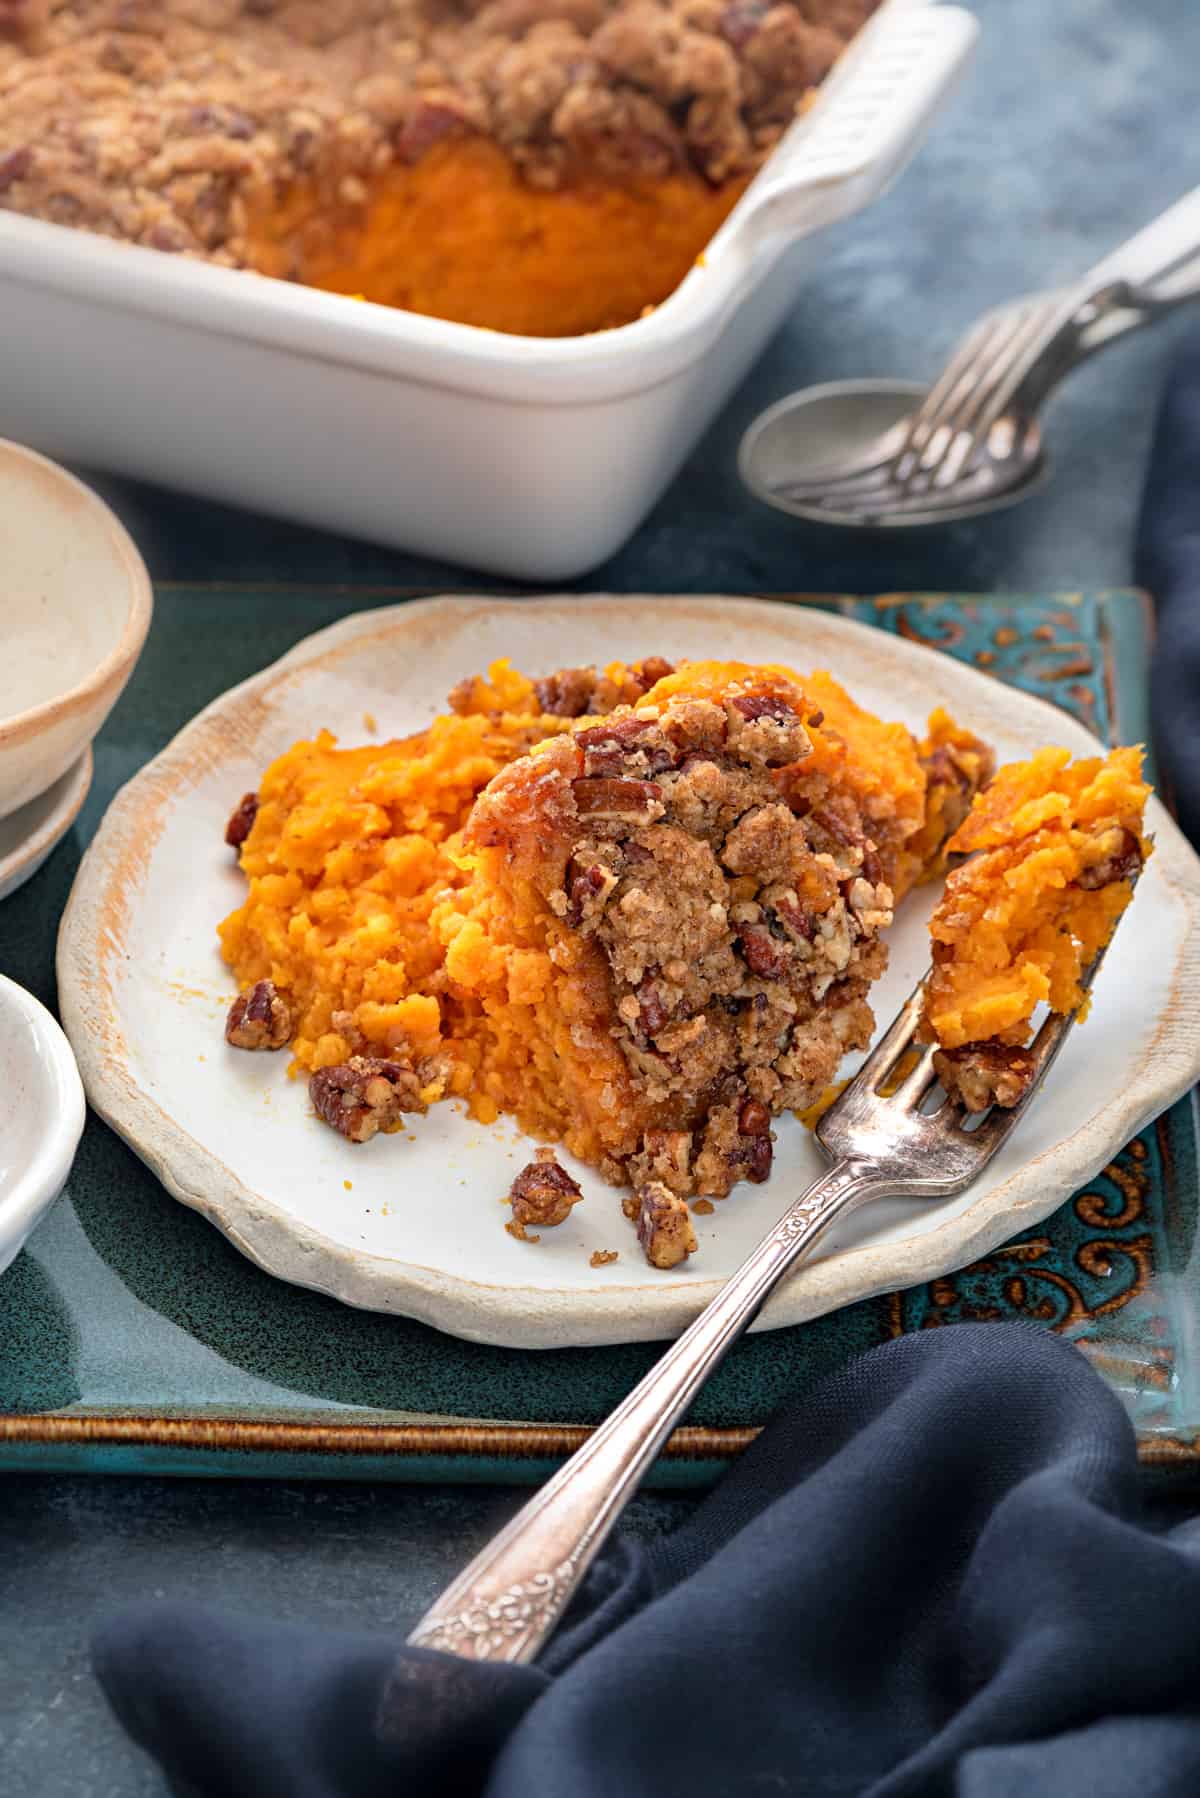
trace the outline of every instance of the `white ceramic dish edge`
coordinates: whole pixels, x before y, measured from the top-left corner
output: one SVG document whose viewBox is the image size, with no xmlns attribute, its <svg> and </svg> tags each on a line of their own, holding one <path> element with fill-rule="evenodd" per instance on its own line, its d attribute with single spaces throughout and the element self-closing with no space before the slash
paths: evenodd
<svg viewBox="0 0 1200 1798">
<path fill-rule="evenodd" d="M 6 1269 L 61 1191 L 70 1172 L 85 1121 L 84 1090 L 70 1045 L 60 1026 L 35 997 L 4 975 L 0 975 L 0 1068 L 4 1069 L 5 1108 L 32 1126 L 33 1151 L 5 1189 L 0 1189 L 0 1272 Z M 13 1019 L 27 1038 L 25 1048 L 14 1045 Z M 33 1043 L 33 1054 L 28 1053 L 28 1038 Z"/>
<path fill-rule="evenodd" d="M 801 272 L 820 255 L 820 228 L 871 203 L 907 164 L 970 55 L 978 29 L 968 13 L 924 0 L 884 0 L 810 110 L 785 139 L 680 288 L 648 318 L 614 331 L 561 340 L 506 337 L 124 245 L 0 211 L 0 294 L 11 351 L 0 350 L 4 428 L 55 455 L 524 579 L 566 579 L 603 560 L 634 530 L 789 311 Z M 147 368 L 171 370 L 171 404 L 165 406 Z"/>
<path fill-rule="evenodd" d="M 37 814 L 35 826 L 6 853 L 0 853 L 0 902 L 10 896 L 34 876 L 71 827 L 80 811 L 92 784 L 94 765 L 91 745 L 51 790 L 0 821 L 0 851 L 12 825 L 21 823 L 25 813 Z M 41 803 L 48 799 L 52 801 L 48 809 Z"/>
<path fill-rule="evenodd" d="M 92 488 L 52 460 L 25 446 L 0 437 L 0 500 L 4 563 L 0 576 L 0 646 L 9 647 L 8 673 L 31 666 L 54 669 L 50 683 L 35 683 L 36 702 L 28 705 L 28 689 L 21 692 L 21 707 L 0 715 L 0 818 L 42 795 L 76 764 L 120 697 L 140 657 L 152 621 L 153 591 L 146 565 L 124 524 Z M 98 644 L 88 633 L 89 611 L 104 620 Z M 15 615 L 15 642 L 6 636 Z"/>
<path fill-rule="evenodd" d="M 269 1272 L 299 1285 L 313 1285 L 361 1308 L 399 1311 L 468 1339 L 533 1348 L 658 1338 L 677 1333 L 718 1289 L 719 1280 L 662 1283 L 649 1317 L 640 1290 L 615 1284 L 585 1294 L 488 1286 L 434 1269 L 344 1250 L 248 1188 L 159 1108 L 130 1075 L 96 970 L 97 947 L 113 936 L 157 811 L 188 768 L 213 753 L 208 724 L 234 702 L 254 699 L 285 676 L 385 626 L 400 611 L 410 623 L 450 606 L 553 606 L 563 601 L 462 598 L 421 601 L 345 620 L 306 640 L 276 664 L 215 701 L 118 795 L 78 877 L 59 932 L 59 998 L 91 1102 L 181 1201 L 205 1214 L 246 1254 Z M 864 1243 L 811 1264 L 774 1299 L 756 1328 L 802 1322 L 853 1300 L 913 1285 L 969 1262 L 997 1241 L 997 1216 L 1003 1215 L 1005 1237 L 1031 1226 L 1098 1171 L 1115 1151 L 1200 1078 L 1200 863 L 1164 809 L 1153 800 L 1150 822 L 1157 839 L 1156 871 L 1182 905 L 1188 926 L 1169 983 L 1171 1000 L 1158 1024 L 1151 1050 L 1110 1111 L 1081 1123 L 1047 1153 L 1034 1157 L 972 1208 L 899 1242 Z M 956 701 L 981 729 L 1002 706 L 989 676 L 955 665 Z M 1022 705 L 1045 713 L 1045 740 L 1067 741 L 1078 753 L 1095 739 L 1051 705 L 1022 694 Z M 929 664 L 932 689 L 944 682 L 945 657 L 918 644 L 903 644 L 906 659 Z M 837 625 L 866 654 L 878 649 L 879 632 L 843 619 Z M 699 604 L 761 612 L 764 603 L 711 596 Z M 594 596 L 574 606 L 639 605 L 636 596 Z M 1055 1196 L 1048 1201 L 1040 1172 L 1053 1158 Z"/>
</svg>

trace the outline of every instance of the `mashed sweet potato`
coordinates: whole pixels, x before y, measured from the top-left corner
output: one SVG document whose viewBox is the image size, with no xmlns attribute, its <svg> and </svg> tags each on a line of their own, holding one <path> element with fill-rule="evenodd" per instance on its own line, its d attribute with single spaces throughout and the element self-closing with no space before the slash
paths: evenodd
<svg viewBox="0 0 1200 1798">
<path fill-rule="evenodd" d="M 1082 973 L 1110 938 L 1132 896 L 1133 883 L 1152 847 L 1142 828 L 1149 788 L 1142 777 L 1140 748 L 1118 748 L 1105 757 L 1072 761 L 1066 749 L 1044 748 L 1027 762 L 1003 767 L 947 844 L 948 852 L 971 857 L 949 875 L 943 897 L 931 920 L 934 967 L 927 991 L 923 1033 L 944 1051 L 936 1063 L 944 1083 L 979 1110 L 987 1103 L 1016 1103 L 1034 1070 L 1024 1051 L 1037 1007 L 1070 1014 L 1083 1006 Z"/>
<path fill-rule="evenodd" d="M 669 664 L 653 657 L 643 663 L 561 671 L 535 683 L 503 661 L 457 687 L 447 710 L 424 732 L 393 742 L 342 749 L 327 732 L 293 746 L 265 770 L 239 859 L 249 885 L 245 902 L 219 926 L 221 949 L 243 992 L 266 980 L 284 997 L 291 1019 L 292 1072 L 309 1074 L 358 1058 L 405 1058 L 428 1071 L 421 1102 L 460 1095 L 483 1122 L 510 1110 L 533 1135 L 563 1142 L 614 1179 L 630 1178 L 631 1158 L 645 1153 L 641 1125 L 673 1122 L 668 1100 L 633 1106 L 629 1095 L 648 1090 L 646 1057 L 666 1058 L 675 1031 L 698 1024 L 675 1015 L 687 983 L 678 967 L 656 973 L 663 990 L 626 1045 L 614 1036 L 612 967 L 552 909 L 534 881 L 514 879 L 503 851 L 471 825 L 478 797 L 521 757 L 526 786 L 551 769 L 550 743 L 564 734 L 594 731 L 598 717 L 686 715 L 688 706 L 724 707 L 731 692 L 789 693 L 800 710 L 806 753 L 783 766 L 726 770 L 770 799 L 797 838 L 792 853 L 804 913 L 791 935 L 763 899 L 766 847 L 738 838 L 746 872 L 721 872 L 745 915 L 720 948 L 737 956 L 705 1002 L 728 1014 L 779 997 L 764 969 L 778 949 L 815 927 L 872 942 L 876 925 L 846 924 L 852 884 L 863 919 L 877 909 L 938 864 L 944 841 L 992 765 L 986 748 L 939 714 L 925 743 L 864 711 L 824 672 L 800 679 L 786 670 L 720 663 Z M 811 1042 L 795 1041 L 774 1087 L 763 1077 L 763 1099 L 800 1104 L 826 1084 L 843 1048 L 870 1026 L 861 992 L 883 964 L 882 944 L 863 960 L 856 987 L 847 977 Z M 680 830 L 657 846 L 679 857 L 679 881 L 694 877 Z M 623 1105 L 639 1121 L 638 1141 L 612 1124 Z M 746 1167 L 769 1165 L 769 1141 L 745 1151 Z"/>
</svg>

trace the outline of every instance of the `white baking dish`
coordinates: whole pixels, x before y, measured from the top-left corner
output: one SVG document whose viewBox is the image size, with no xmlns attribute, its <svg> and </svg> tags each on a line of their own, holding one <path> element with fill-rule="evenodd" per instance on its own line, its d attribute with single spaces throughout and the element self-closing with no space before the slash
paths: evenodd
<svg viewBox="0 0 1200 1798">
<path fill-rule="evenodd" d="M 790 309 L 802 271 L 820 255 L 820 228 L 869 204 L 906 164 L 970 53 L 978 27 L 967 12 L 921 0 L 885 0 L 803 119 L 793 127 L 679 289 L 648 318 L 613 331 L 569 339 L 518 339 L 131 247 L 0 210 L 0 433 L 64 458 L 519 578 L 566 580 L 605 559 L 637 526 Z"/>
</svg>

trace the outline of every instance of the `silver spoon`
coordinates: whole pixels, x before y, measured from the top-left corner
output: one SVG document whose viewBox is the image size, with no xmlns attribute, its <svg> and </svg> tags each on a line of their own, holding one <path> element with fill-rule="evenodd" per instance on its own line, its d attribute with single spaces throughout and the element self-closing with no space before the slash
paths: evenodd
<svg viewBox="0 0 1200 1798">
<path fill-rule="evenodd" d="M 1012 506 L 1047 485 L 1051 471 L 1037 423 L 1031 420 L 1017 442 L 1021 468 L 1016 480 L 1000 480 L 990 455 L 957 484 L 953 501 L 943 496 L 934 505 L 926 499 L 896 500 L 885 517 L 876 515 L 861 497 L 847 494 L 844 505 L 835 503 L 832 481 L 852 457 L 857 462 L 870 449 L 901 449 L 913 414 L 927 392 L 915 383 L 878 378 L 841 381 L 815 386 L 781 400 L 761 413 L 745 434 L 739 453 L 739 469 L 744 483 L 760 499 L 780 511 L 826 523 L 858 527 L 903 528 L 973 517 Z M 1014 466 L 1011 451 L 1005 467 Z"/>
<path fill-rule="evenodd" d="M 748 488 L 775 509 L 822 522 L 873 528 L 907 528 L 977 516 L 1018 502 L 1044 486 L 1050 472 L 1037 415 L 1059 383 L 1088 356 L 1200 294 L 1200 188 L 1194 190 L 1068 289 L 1027 297 L 991 312 L 967 334 L 930 391 L 889 379 L 829 383 L 789 396 L 762 413 L 745 434 L 739 453 L 739 470 Z"/>
</svg>

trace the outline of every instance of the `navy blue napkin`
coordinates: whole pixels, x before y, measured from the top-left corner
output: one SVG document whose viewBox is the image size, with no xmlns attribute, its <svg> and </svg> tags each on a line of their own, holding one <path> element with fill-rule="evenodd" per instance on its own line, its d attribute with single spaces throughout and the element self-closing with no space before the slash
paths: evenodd
<svg viewBox="0 0 1200 1798">
<path fill-rule="evenodd" d="M 1189 336 L 1168 374 L 1160 410 L 1139 522 L 1136 562 L 1137 578 L 1155 600 L 1157 639 L 1151 678 L 1152 727 L 1161 788 L 1193 844 L 1200 848 L 1200 334 Z"/>
<path fill-rule="evenodd" d="M 705 1798 L 709 1794 L 958 1795 L 962 1798 L 1165 1797 L 1200 1792 L 1200 1522 L 1156 1532 L 1141 1518 L 1134 1438 L 1124 1411 L 1077 1350 L 1031 1325 L 946 1327 L 893 1341 L 851 1364 L 779 1415 L 681 1530 L 653 1546 L 620 1540 L 598 1561 L 565 1626 L 535 1667 L 478 1666 L 376 1635 L 300 1628 L 189 1606 L 157 1604 L 114 1619 L 95 1642 L 95 1666 L 129 1732 L 161 1760 L 178 1793 L 269 1798 L 365 1798 L 486 1794 L 491 1798 Z"/>
</svg>

